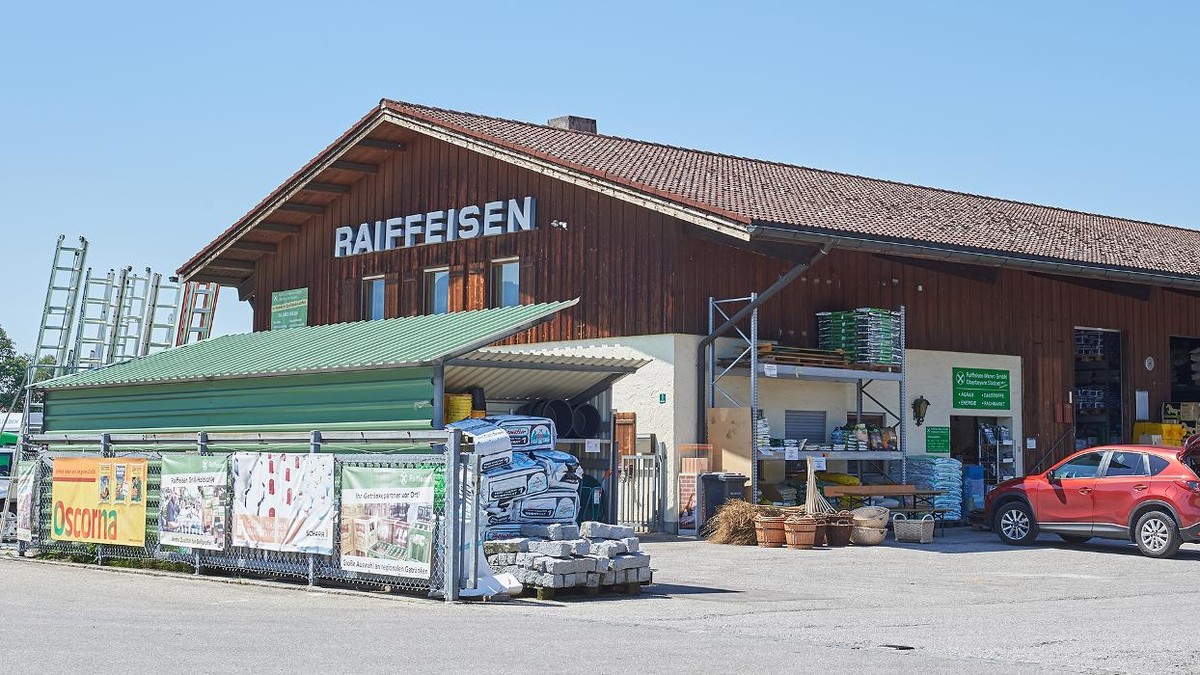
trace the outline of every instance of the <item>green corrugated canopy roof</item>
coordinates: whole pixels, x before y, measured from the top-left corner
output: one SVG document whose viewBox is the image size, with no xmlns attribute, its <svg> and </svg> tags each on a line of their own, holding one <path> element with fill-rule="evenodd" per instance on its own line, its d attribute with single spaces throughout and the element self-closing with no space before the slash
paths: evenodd
<svg viewBox="0 0 1200 675">
<path fill-rule="evenodd" d="M 137 359 L 43 381 L 35 386 L 39 389 L 61 389 L 162 382 L 174 382 L 337 371 L 364 370 L 429 365 L 470 352 L 534 326 L 554 314 L 579 302 L 575 300 L 441 314 L 303 327 L 222 336 L 171 349 Z"/>
</svg>

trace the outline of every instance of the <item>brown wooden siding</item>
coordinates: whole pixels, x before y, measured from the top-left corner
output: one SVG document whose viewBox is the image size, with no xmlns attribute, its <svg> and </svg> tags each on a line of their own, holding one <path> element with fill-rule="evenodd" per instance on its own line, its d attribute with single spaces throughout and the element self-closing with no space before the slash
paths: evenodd
<svg viewBox="0 0 1200 675">
<path fill-rule="evenodd" d="M 703 333 L 707 327 L 707 297 L 739 297 L 764 290 L 790 267 L 790 263 L 688 235 L 677 220 L 432 139 L 418 138 L 366 176 L 272 254 L 260 257 L 255 279 L 255 330 L 268 329 L 271 291 L 308 286 L 310 324 L 357 320 L 362 277 L 385 275 L 387 316 L 419 314 L 424 295 L 423 269 L 450 266 L 453 309 L 481 307 L 491 295 L 489 260 L 519 256 L 522 302 L 583 298 L 573 310 L 518 337 L 518 342 L 600 338 L 661 333 Z M 1073 385 L 1073 330 L 1077 325 L 1123 331 L 1125 409 L 1131 417 L 1134 389 L 1149 390 L 1153 412 L 1170 394 L 1168 341 L 1171 335 L 1200 336 L 1200 298 L 1157 288 L 1146 301 L 1006 269 L 993 281 L 979 280 L 862 253 L 834 251 L 761 309 L 760 337 L 801 346 L 816 346 L 816 312 L 866 306 L 907 307 L 909 348 L 1020 355 L 1023 361 L 1025 431 L 1045 450 L 1071 422 L 1059 411 Z M 528 195 L 538 199 L 537 231 L 335 259 L 333 245 L 335 227 Z M 1140 364 L 1151 355 L 1160 365 L 1148 372 Z M 550 220 L 567 221 L 567 230 L 549 227 Z"/>
</svg>

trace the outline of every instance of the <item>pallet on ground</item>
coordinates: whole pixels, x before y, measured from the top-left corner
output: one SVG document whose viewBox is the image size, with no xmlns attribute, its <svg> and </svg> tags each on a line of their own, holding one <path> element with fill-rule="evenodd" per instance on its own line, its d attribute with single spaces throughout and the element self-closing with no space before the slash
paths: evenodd
<svg viewBox="0 0 1200 675">
<path fill-rule="evenodd" d="M 526 586 L 523 591 L 513 597 L 522 597 L 535 596 L 539 600 L 553 600 L 559 597 L 599 597 L 603 595 L 617 594 L 634 595 L 640 594 L 642 586 L 651 584 L 652 580 L 643 582 L 632 582 L 603 586 L 577 586 L 561 588 Z"/>
</svg>

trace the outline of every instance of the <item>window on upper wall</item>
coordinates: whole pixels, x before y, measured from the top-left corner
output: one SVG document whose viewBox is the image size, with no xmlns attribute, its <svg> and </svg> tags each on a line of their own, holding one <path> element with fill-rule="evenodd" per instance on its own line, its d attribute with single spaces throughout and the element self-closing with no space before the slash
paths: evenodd
<svg viewBox="0 0 1200 675">
<path fill-rule="evenodd" d="M 361 296 L 362 300 L 360 316 L 362 320 L 377 320 L 385 318 L 385 281 L 383 276 L 363 278 Z"/>
<path fill-rule="evenodd" d="M 490 284 L 490 307 L 508 307 L 520 305 L 520 294 L 519 279 L 520 275 L 519 258 L 510 258 L 491 261 Z"/>
<path fill-rule="evenodd" d="M 424 274 L 424 314 L 440 314 L 449 312 L 449 268 L 444 268 L 427 269 Z"/>
</svg>

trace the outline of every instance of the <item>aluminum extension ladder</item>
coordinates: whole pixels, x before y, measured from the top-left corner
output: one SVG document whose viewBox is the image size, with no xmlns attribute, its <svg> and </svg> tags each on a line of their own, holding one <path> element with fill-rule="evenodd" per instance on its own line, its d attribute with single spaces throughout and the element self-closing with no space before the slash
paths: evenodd
<svg viewBox="0 0 1200 675">
<path fill-rule="evenodd" d="M 57 242 L 48 285 L 30 377 L 30 382 L 67 373 L 69 356 L 68 352 L 88 245 L 86 238 L 79 237 L 78 244 L 71 246 L 65 245 L 65 235 L 60 235 Z"/>
<path fill-rule="evenodd" d="M 124 304 L 122 296 L 126 285 L 125 280 L 131 268 L 126 267 L 118 271 L 110 269 L 104 277 L 93 276 L 90 267 L 84 283 L 83 299 L 81 303 L 71 366 L 76 370 L 95 368 L 112 362 L 117 340 L 118 311 Z"/>
<path fill-rule="evenodd" d="M 165 284 L 162 275 L 155 272 L 151 278 L 147 303 L 147 309 L 140 346 L 139 356 L 143 356 L 175 346 L 174 340 L 179 322 L 183 287 L 175 283 L 175 277 L 170 277 Z"/>
<path fill-rule="evenodd" d="M 218 284 L 210 282 L 187 282 L 184 286 L 179 311 L 179 320 L 175 338 L 175 346 L 188 344 L 194 337 L 196 341 L 207 339 L 211 334 L 220 287 Z"/>
</svg>

